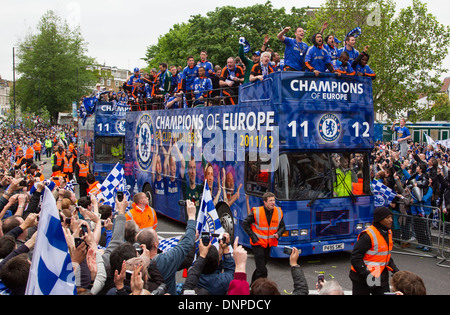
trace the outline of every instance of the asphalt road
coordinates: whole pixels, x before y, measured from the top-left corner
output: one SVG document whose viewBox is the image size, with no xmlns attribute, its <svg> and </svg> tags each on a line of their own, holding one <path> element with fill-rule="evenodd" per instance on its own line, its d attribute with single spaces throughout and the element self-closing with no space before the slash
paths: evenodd
<svg viewBox="0 0 450 315">
<path fill-rule="evenodd" d="M 436 265 L 441 259 L 434 257 L 429 257 L 418 251 L 411 251 L 414 255 L 409 254 L 396 246 L 392 255 L 393 259 L 400 270 L 408 270 L 417 274 L 423 278 L 426 287 L 428 295 L 450 295 L 449 283 L 450 279 L 450 268 Z M 325 280 L 329 280 L 333 279 L 339 282 L 346 294 L 350 294 L 352 285 L 348 276 L 350 267 L 350 252 L 337 252 L 325 254 L 303 257 L 299 257 L 299 263 L 303 268 L 305 275 L 311 294 L 316 294 L 316 284 L 318 273 L 325 273 Z M 268 264 L 269 278 L 277 282 L 279 290 L 282 294 L 288 294 L 293 291 L 293 286 L 288 259 L 279 259 L 271 258 Z M 185 230 L 185 225 L 159 215 L 158 218 L 158 235 L 162 238 L 168 238 L 177 235 L 182 235 Z M 254 259 L 250 248 L 246 248 L 248 252 L 247 275 L 249 281 L 255 268 Z M 47 179 L 51 174 L 51 164 L 49 158 L 43 158 L 43 161 L 48 161 L 43 170 L 44 174 Z M 184 282 L 181 271 L 177 275 L 177 282 Z M 450 267 L 450 261 L 443 263 Z M 445 256 L 450 257 L 449 252 Z"/>
<path fill-rule="evenodd" d="M 400 270 L 407 270 L 415 273 L 421 276 L 426 286 L 428 295 L 450 295 L 449 285 L 450 275 L 450 268 L 442 267 L 435 265 L 442 260 L 440 259 L 423 255 L 419 251 L 410 250 L 416 255 L 406 254 L 405 250 L 401 255 L 401 248 L 396 246 L 392 255 L 393 259 Z M 346 294 L 351 294 L 352 285 L 349 278 L 350 262 L 350 252 L 337 252 L 325 254 L 303 257 L 299 257 L 299 263 L 303 268 L 310 292 L 310 294 L 316 294 L 316 287 L 317 277 L 319 273 L 325 273 L 325 280 L 329 280 L 333 279 L 339 282 Z M 288 259 L 271 258 L 267 266 L 269 273 L 268 277 L 273 280 L 278 284 L 279 291 L 283 294 L 290 294 L 293 290 L 293 283 Z M 182 235 L 185 229 L 184 225 L 162 216 L 158 216 L 158 236 L 166 238 L 176 235 Z M 252 254 L 251 248 L 246 248 L 248 253 L 247 272 L 247 279 L 250 280 L 252 274 L 255 269 L 254 258 Z M 184 282 L 180 272 L 177 276 L 177 282 Z M 450 267 L 450 261 L 445 264 Z"/>
</svg>

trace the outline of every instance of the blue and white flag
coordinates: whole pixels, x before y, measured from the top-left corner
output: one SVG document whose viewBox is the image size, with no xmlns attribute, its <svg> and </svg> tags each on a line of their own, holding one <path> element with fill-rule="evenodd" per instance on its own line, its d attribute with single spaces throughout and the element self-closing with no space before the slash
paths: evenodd
<svg viewBox="0 0 450 315">
<path fill-rule="evenodd" d="M 114 211 L 115 207 L 115 199 L 118 191 L 124 192 L 124 198 L 129 201 L 130 200 L 130 196 L 129 192 L 126 188 L 126 184 L 123 167 L 119 162 L 115 166 L 106 178 L 101 185 L 100 191 L 96 198 L 100 201 L 102 199 L 104 200 L 103 205 L 110 205 Z"/>
<path fill-rule="evenodd" d="M 159 246 L 158 247 L 163 253 L 168 251 L 174 247 L 177 246 L 182 236 L 177 236 L 169 238 L 160 240 L 159 242 Z"/>
<path fill-rule="evenodd" d="M 201 232 L 207 232 L 215 234 L 223 234 L 225 231 L 221 225 L 219 217 L 213 202 L 211 192 L 206 180 L 205 180 L 203 193 L 199 211 L 197 218 L 197 222 L 196 229 L 201 236 Z M 213 238 L 211 242 L 213 245 L 218 246 L 217 238 Z"/>
<path fill-rule="evenodd" d="M 251 47 L 249 43 L 244 37 L 240 37 L 239 40 L 239 44 L 243 46 L 244 46 L 244 53 L 248 53 L 251 49 Z"/>
<path fill-rule="evenodd" d="M 392 200 L 396 197 L 397 193 L 379 181 L 377 180 L 373 180 L 372 183 L 372 190 L 374 194 L 375 200 L 375 207 L 388 207 Z"/>
<path fill-rule="evenodd" d="M 43 198 L 37 233 L 36 243 L 33 255 L 27 286 L 25 293 L 27 295 L 76 295 L 76 290 L 75 277 L 71 259 L 56 204 L 56 202 L 49 188 L 46 185 Z"/>
</svg>

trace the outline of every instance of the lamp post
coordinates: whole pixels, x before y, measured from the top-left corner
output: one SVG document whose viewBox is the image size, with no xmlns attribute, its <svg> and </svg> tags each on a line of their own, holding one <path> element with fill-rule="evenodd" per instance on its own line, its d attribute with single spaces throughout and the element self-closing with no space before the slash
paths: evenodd
<svg viewBox="0 0 450 315">
<path fill-rule="evenodd" d="M 15 46 L 13 46 L 13 117 L 14 129 L 16 126 L 16 91 L 15 84 L 16 86 L 15 72 L 16 74 L 15 67 L 15 48 L 19 48 Z M 32 50 L 35 48 L 32 46 L 26 46 L 25 49 L 28 50 Z"/>
<path fill-rule="evenodd" d="M 15 48 L 13 45 L 13 124 L 15 129 L 16 121 L 16 93 L 15 82 L 16 84 L 15 75 Z"/>
</svg>

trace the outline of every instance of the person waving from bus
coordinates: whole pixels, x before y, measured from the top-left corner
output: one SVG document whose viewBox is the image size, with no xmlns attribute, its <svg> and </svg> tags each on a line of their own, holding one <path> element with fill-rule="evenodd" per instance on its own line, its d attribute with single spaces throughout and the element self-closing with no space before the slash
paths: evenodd
<svg viewBox="0 0 450 315">
<path fill-rule="evenodd" d="M 305 57 L 305 66 L 310 72 L 314 72 L 316 78 L 321 72 L 325 72 L 327 68 L 329 72 L 334 73 L 335 71 L 331 62 L 331 58 L 327 51 L 323 46 L 323 36 L 319 33 L 315 33 L 312 38 L 313 46 L 309 47 Z"/>
<path fill-rule="evenodd" d="M 257 80 L 263 81 L 269 74 L 273 72 L 273 70 L 271 66 L 270 68 L 271 53 L 269 52 L 264 52 L 261 56 L 261 61 L 253 66 L 250 75 L 250 82 L 253 82 Z"/>
<path fill-rule="evenodd" d="M 285 62 L 284 71 L 304 71 L 304 66 L 305 56 L 308 49 L 309 48 L 307 44 L 303 42 L 303 40 L 305 33 L 304 29 L 301 27 L 297 27 L 295 31 L 295 39 L 285 36 L 291 29 L 291 27 L 285 27 L 277 36 L 279 40 L 285 44 Z"/>
<path fill-rule="evenodd" d="M 219 83 L 220 86 L 224 88 L 223 93 L 225 96 L 229 96 L 225 100 L 225 104 L 230 105 L 237 105 L 238 101 L 237 99 L 239 86 L 244 82 L 244 73 L 241 67 L 236 65 L 236 60 L 232 57 L 227 58 L 227 66 L 223 68 Z"/>
</svg>

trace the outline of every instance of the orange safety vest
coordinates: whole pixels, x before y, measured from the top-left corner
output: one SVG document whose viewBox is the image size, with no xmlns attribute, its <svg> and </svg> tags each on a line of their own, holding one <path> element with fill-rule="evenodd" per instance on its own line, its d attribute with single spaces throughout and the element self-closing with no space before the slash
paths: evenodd
<svg viewBox="0 0 450 315">
<path fill-rule="evenodd" d="M 56 155 L 57 158 L 56 165 L 61 166 L 62 164 L 63 159 L 65 155 L 64 151 L 61 155 L 58 151 L 57 151 L 55 155 Z"/>
<path fill-rule="evenodd" d="M 87 175 L 89 172 L 89 163 L 86 159 L 85 164 L 80 164 L 80 162 L 77 162 L 77 164 L 79 167 L 79 172 L 78 176 L 81 177 L 87 177 Z"/>
<path fill-rule="evenodd" d="M 16 162 L 15 161 L 15 166 L 19 166 L 22 162 L 25 157 L 23 156 L 19 158 L 18 156 L 18 158 Z"/>
<path fill-rule="evenodd" d="M 66 178 L 66 174 L 64 174 L 60 171 L 57 171 L 52 173 L 51 177 L 61 177 Z M 58 187 L 60 186 L 60 182 L 58 178 L 58 180 L 53 180 L 55 179 L 52 180 L 56 185 Z"/>
<path fill-rule="evenodd" d="M 40 152 L 41 150 L 41 144 L 37 142 L 33 145 L 33 147 L 36 152 Z"/>
<path fill-rule="evenodd" d="M 92 195 L 96 195 L 100 193 L 100 188 L 101 186 L 97 180 L 96 182 L 95 182 L 89 186 L 88 190 L 87 188 L 87 193 Z"/>
<path fill-rule="evenodd" d="M 389 244 L 387 244 L 385 239 L 378 230 L 372 225 L 362 232 L 366 232 L 369 236 L 371 240 L 372 245 L 363 258 L 363 260 L 366 265 L 368 269 L 374 277 L 379 277 L 386 267 L 387 269 L 393 271 L 388 265 L 390 260 L 392 248 L 393 248 L 392 232 L 393 231 L 389 230 Z M 351 269 L 356 272 L 356 271 L 352 265 Z"/>
<path fill-rule="evenodd" d="M 66 156 L 63 159 L 64 163 L 63 172 L 66 173 L 73 173 L 73 165 L 74 157 L 72 156 L 69 161 Z"/>
<path fill-rule="evenodd" d="M 34 157 L 34 152 L 32 147 L 31 146 L 27 148 L 25 156 L 26 159 L 30 159 Z"/>
<path fill-rule="evenodd" d="M 280 223 L 283 217 L 283 213 L 281 208 L 275 207 L 273 211 L 272 218 L 269 225 L 266 216 L 265 211 L 263 206 L 259 207 L 253 208 L 253 212 L 255 221 L 251 226 L 252 231 L 256 234 L 258 238 L 258 242 L 254 243 L 250 237 L 250 243 L 253 245 L 260 246 L 266 248 L 268 246 L 272 247 L 278 245 L 278 239 L 274 235 L 278 231 Z"/>
<path fill-rule="evenodd" d="M 143 211 L 137 207 L 136 203 L 132 203 L 132 209 L 125 214 L 126 218 L 127 221 L 134 220 L 137 225 L 138 225 L 140 229 L 149 228 L 149 227 L 155 229 L 156 229 L 158 223 L 157 220 L 157 216 L 155 211 L 152 207 L 148 206 L 146 206 L 146 207 Z"/>
</svg>

